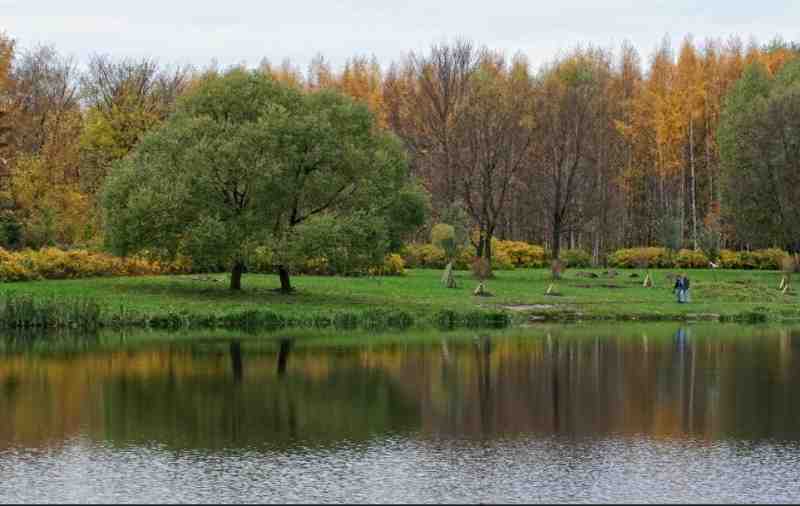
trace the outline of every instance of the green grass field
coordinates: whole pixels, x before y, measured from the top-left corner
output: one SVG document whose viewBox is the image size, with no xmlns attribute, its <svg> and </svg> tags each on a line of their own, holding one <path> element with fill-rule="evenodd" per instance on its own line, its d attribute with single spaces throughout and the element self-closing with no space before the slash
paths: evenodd
<svg viewBox="0 0 800 506">
<path fill-rule="evenodd" d="M 402 277 L 339 277 L 297 276 L 292 279 L 297 292 L 284 296 L 275 290 L 280 285 L 277 276 L 245 274 L 242 292 L 230 292 L 226 274 L 40 281 L 2 284 L 0 293 L 63 297 L 85 296 L 101 302 L 106 319 L 115 314 L 138 314 L 149 315 L 186 314 L 217 317 L 250 310 L 268 310 L 286 317 L 302 318 L 309 316 L 383 309 L 404 311 L 421 321 L 442 310 L 465 311 L 503 311 L 513 315 L 514 321 L 578 319 L 667 320 L 762 320 L 779 321 L 800 319 L 800 298 L 796 289 L 784 295 L 777 289 L 783 274 L 773 271 L 690 270 L 692 303 L 678 304 L 672 292 L 673 283 L 665 277 L 676 270 L 649 270 L 656 285 L 652 288 L 642 287 L 645 270 L 619 270 L 616 277 L 605 276 L 603 269 L 570 269 L 554 285 L 556 295 L 544 295 L 552 282 L 548 269 L 520 269 L 513 271 L 499 271 L 486 283 L 492 297 L 472 296 L 477 281 L 467 272 L 456 273 L 459 288 L 447 289 L 440 284 L 441 270 L 410 270 Z M 599 278 L 581 277 L 584 272 L 595 272 Z"/>
</svg>

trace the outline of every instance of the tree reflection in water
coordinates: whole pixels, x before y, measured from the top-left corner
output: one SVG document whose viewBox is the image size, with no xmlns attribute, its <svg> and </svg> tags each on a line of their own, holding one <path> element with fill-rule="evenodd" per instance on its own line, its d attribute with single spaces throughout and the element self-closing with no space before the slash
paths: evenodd
<svg viewBox="0 0 800 506">
<path fill-rule="evenodd" d="M 555 435 L 571 437 L 603 437 L 610 434 L 678 438 L 800 438 L 800 406 L 793 399 L 800 384 L 800 373 L 792 357 L 800 342 L 797 328 L 723 327 L 721 333 L 701 327 L 637 327 L 635 331 L 604 331 L 556 326 L 513 336 L 482 334 L 462 340 L 445 334 L 425 342 L 310 346 L 292 337 L 155 344 L 125 350 L 85 347 L 73 352 L 6 345 L 0 353 L 0 445 L 39 446 L 81 435 L 118 445 L 146 441 L 177 447 L 203 448 L 334 444 L 341 441 L 366 441 L 377 436 L 399 432 L 447 437 L 488 439 L 516 435 Z"/>
</svg>

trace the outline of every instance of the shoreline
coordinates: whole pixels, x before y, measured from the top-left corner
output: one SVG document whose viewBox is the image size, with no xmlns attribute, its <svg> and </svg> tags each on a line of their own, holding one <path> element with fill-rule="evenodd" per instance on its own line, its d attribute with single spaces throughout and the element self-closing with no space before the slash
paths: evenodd
<svg viewBox="0 0 800 506">
<path fill-rule="evenodd" d="M 601 268 L 566 272 L 561 280 L 553 281 L 548 269 L 521 269 L 498 272 L 485 284 L 492 296 L 485 297 L 472 295 L 477 282 L 467 271 L 456 271 L 457 288 L 444 288 L 440 282 L 440 270 L 413 269 L 402 276 L 363 277 L 295 276 L 296 291 L 286 296 L 275 291 L 280 284 L 276 275 L 250 274 L 244 277 L 242 291 L 230 291 L 226 284 L 228 274 L 115 277 L 0 283 L 0 325 L 7 327 L 36 328 L 46 327 L 171 328 L 215 328 L 258 329 L 271 328 L 364 329 L 368 330 L 426 328 L 502 328 L 541 323 L 581 321 L 768 322 L 778 323 L 800 321 L 800 298 L 796 292 L 782 293 L 776 288 L 782 274 L 778 271 L 743 271 L 691 270 L 693 303 L 677 304 L 667 281 L 674 269 L 628 269 L 613 278 L 602 276 Z M 650 274 L 657 286 L 642 287 L 643 274 Z M 586 270 L 600 274 L 597 278 L 586 278 Z"/>
</svg>

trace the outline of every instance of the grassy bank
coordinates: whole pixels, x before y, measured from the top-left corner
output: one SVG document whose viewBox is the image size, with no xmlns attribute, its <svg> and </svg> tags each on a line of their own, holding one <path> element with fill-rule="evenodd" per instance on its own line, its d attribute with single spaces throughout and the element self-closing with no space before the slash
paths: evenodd
<svg viewBox="0 0 800 506">
<path fill-rule="evenodd" d="M 778 289 L 781 273 L 773 271 L 690 270 L 692 303 L 679 305 L 672 294 L 672 282 L 666 277 L 675 270 L 650 270 L 655 286 L 651 289 L 642 287 L 645 270 L 619 270 L 617 276 L 607 276 L 602 269 L 570 270 L 554 286 L 554 296 L 545 294 L 552 281 L 547 269 L 520 269 L 499 272 L 486 285 L 492 297 L 476 297 L 471 294 L 477 283 L 468 272 L 457 272 L 458 289 L 446 289 L 438 282 L 442 272 L 434 270 L 411 270 L 403 277 L 371 277 L 351 278 L 299 276 L 293 280 L 297 290 L 292 296 L 278 293 L 279 282 L 276 275 L 245 275 L 242 292 L 229 292 L 227 275 L 198 276 L 194 275 L 88 279 L 7 283 L 0 286 L 0 300 L 48 299 L 66 304 L 86 305 L 85 300 L 98 301 L 100 309 L 95 322 L 101 326 L 198 327 L 233 327 L 298 326 L 344 328 L 404 328 L 425 323 L 445 327 L 478 326 L 502 326 L 507 318 L 514 322 L 576 320 L 658 320 L 787 321 L 800 319 L 800 300 L 797 289 L 783 295 Z M 596 274 L 597 278 L 585 276 L 589 272 Z"/>
</svg>

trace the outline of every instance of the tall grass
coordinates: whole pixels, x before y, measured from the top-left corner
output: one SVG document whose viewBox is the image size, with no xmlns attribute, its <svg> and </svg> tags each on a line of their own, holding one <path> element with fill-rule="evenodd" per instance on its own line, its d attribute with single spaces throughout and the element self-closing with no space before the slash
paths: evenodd
<svg viewBox="0 0 800 506">
<path fill-rule="evenodd" d="M 92 299 L 83 297 L 73 297 L 69 298 L 52 296 L 40 297 L 35 297 L 26 294 L 4 293 L 0 296 L 0 325 L 6 328 L 71 328 L 92 329 L 101 326 L 101 305 Z"/>
<path fill-rule="evenodd" d="M 131 327 L 164 329 L 225 328 L 244 330 L 255 330 L 289 328 L 331 328 L 339 330 L 349 330 L 360 329 L 373 331 L 393 329 L 404 330 L 416 325 L 426 326 L 432 324 L 441 328 L 472 327 L 506 327 L 511 321 L 504 313 L 477 310 L 465 312 L 447 311 L 430 319 L 415 319 L 411 313 L 402 310 L 373 308 L 362 311 L 337 311 L 329 314 L 313 312 L 300 316 L 294 315 L 282 315 L 267 309 L 249 309 L 229 312 L 222 314 L 198 314 L 185 311 L 171 311 L 155 314 L 142 313 L 129 310 L 122 305 L 117 309 L 103 307 L 97 300 L 87 297 L 68 297 L 52 295 L 37 296 L 6 292 L 0 294 L 0 327 L 8 329 L 74 329 L 89 330 L 104 327 Z"/>
</svg>

